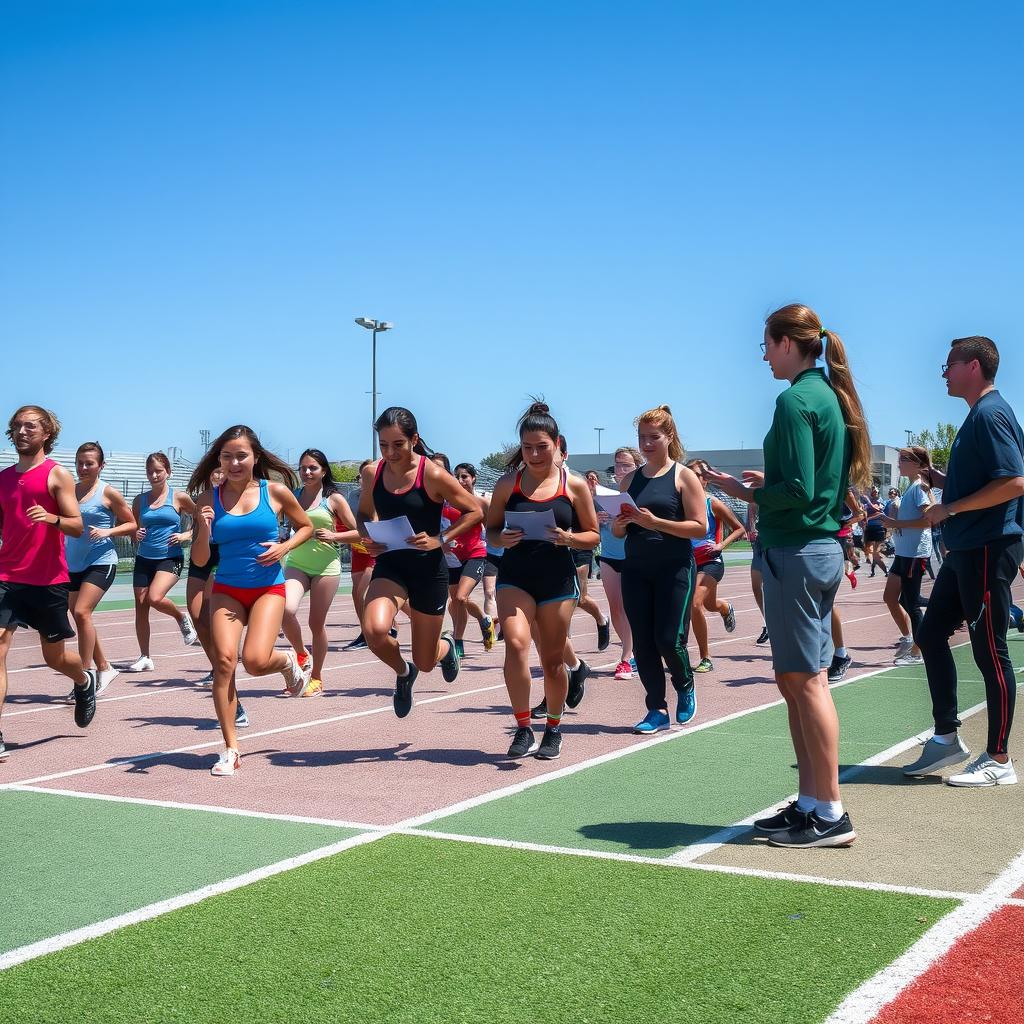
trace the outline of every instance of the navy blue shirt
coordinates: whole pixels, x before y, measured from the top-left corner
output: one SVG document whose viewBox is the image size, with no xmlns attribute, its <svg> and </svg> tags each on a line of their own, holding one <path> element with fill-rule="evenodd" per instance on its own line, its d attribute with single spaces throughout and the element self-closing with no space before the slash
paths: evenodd
<svg viewBox="0 0 1024 1024">
<path fill-rule="evenodd" d="M 993 480 L 1024 476 L 1024 436 L 1012 409 L 996 390 L 985 394 L 975 403 L 954 439 L 942 499 L 945 505 L 974 493 Z M 1017 498 L 983 510 L 961 512 L 942 523 L 942 539 L 949 550 L 962 550 L 976 548 L 1005 537 L 1020 537 L 1024 532 L 1024 502 Z"/>
</svg>

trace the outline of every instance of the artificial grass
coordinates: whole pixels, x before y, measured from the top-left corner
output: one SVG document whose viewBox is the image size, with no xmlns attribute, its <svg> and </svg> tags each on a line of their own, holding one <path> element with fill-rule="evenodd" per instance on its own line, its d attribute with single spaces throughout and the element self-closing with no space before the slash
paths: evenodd
<svg viewBox="0 0 1024 1024">
<path fill-rule="evenodd" d="M 172 1022 L 272 1021 L 278 1024 L 344 1021 L 437 1024 L 460 1021 L 641 1022 L 683 1024 L 809 1024 L 822 1020 L 847 992 L 900 954 L 954 903 L 923 898 L 521 851 L 395 835 L 0 974 L 0 1020 L 38 1024 Z"/>
<path fill-rule="evenodd" d="M 0 818 L 5 825 L 0 852 L 0 879 L 4 880 L 0 908 L 0 952 L 121 914 L 290 857 L 338 842 L 354 834 L 353 830 L 216 813 L 95 800 L 23 791 L 0 792 Z"/>
</svg>

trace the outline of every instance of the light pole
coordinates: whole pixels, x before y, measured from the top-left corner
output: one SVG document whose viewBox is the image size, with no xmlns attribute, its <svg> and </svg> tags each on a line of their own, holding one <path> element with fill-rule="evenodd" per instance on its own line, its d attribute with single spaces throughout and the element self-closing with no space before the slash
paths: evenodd
<svg viewBox="0 0 1024 1024">
<path fill-rule="evenodd" d="M 601 454 L 601 433 L 607 428 L 599 427 L 594 428 L 597 433 L 597 454 Z"/>
<path fill-rule="evenodd" d="M 904 428 L 907 436 L 907 444 L 908 448 L 911 445 L 912 435 L 913 432 L 910 429 Z"/>
<path fill-rule="evenodd" d="M 378 333 L 392 329 L 393 323 L 384 321 L 380 321 L 364 317 L 356 317 L 355 322 L 360 326 L 372 331 L 372 376 L 371 391 L 372 413 L 371 432 L 372 436 L 371 449 L 371 457 L 377 459 L 377 439 L 376 432 L 373 426 L 377 418 L 376 352 L 376 339 Z"/>
</svg>

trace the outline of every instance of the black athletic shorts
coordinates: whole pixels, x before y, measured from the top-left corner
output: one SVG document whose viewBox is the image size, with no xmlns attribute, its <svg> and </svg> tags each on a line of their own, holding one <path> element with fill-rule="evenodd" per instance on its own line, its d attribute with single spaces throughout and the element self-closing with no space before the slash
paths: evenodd
<svg viewBox="0 0 1024 1024">
<path fill-rule="evenodd" d="M 182 555 L 175 558 L 153 559 L 137 556 L 134 563 L 133 580 L 133 586 L 141 590 L 149 587 L 158 572 L 170 572 L 180 579 L 184 564 Z"/>
<path fill-rule="evenodd" d="M 377 557 L 373 572 L 373 581 L 388 580 L 399 585 L 406 592 L 410 607 L 421 614 L 443 616 L 448 600 L 449 572 L 441 548 L 425 552 L 415 552 L 406 550 L 387 552 Z"/>
<path fill-rule="evenodd" d="M 463 578 L 471 577 L 474 581 L 474 587 L 478 584 L 485 574 L 487 563 L 486 558 L 481 557 L 467 559 L 458 569 L 449 568 L 449 585 L 454 586 Z"/>
<path fill-rule="evenodd" d="M 210 543 L 210 555 L 209 559 L 205 565 L 199 566 L 190 559 L 188 569 L 188 574 L 189 578 L 204 581 L 208 580 L 215 570 L 219 562 L 219 548 L 217 544 Z"/>
<path fill-rule="evenodd" d="M 588 576 L 592 573 L 593 567 L 593 549 L 586 550 L 572 549 L 571 551 L 574 564 L 577 568 L 584 567 L 588 570 Z"/>
<path fill-rule="evenodd" d="M 616 572 L 621 573 L 625 564 L 625 558 L 609 558 L 602 555 L 598 557 L 598 561 L 603 565 L 605 565 Z"/>
<path fill-rule="evenodd" d="M 866 526 L 864 533 L 864 539 L 868 542 L 879 542 L 885 540 L 885 526 L 870 524 Z"/>
<path fill-rule="evenodd" d="M 699 575 L 703 574 L 708 576 L 717 582 L 721 582 L 724 576 L 725 570 L 724 560 L 720 557 L 708 561 L 702 564 L 696 564 L 696 573 Z"/>
<path fill-rule="evenodd" d="M 500 568 L 497 583 L 497 590 L 511 588 L 520 589 L 533 598 L 537 605 L 566 600 L 578 601 L 580 596 L 580 585 L 573 560 L 557 557 L 543 560 L 533 559 L 533 565 L 517 567 L 515 563 L 506 558 Z"/>
<path fill-rule="evenodd" d="M 45 642 L 52 643 L 73 638 L 76 634 L 70 624 L 68 612 L 69 587 L 66 583 L 50 585 L 32 585 L 0 581 L 0 629 L 14 629 L 20 626 L 37 631 Z"/>
<path fill-rule="evenodd" d="M 483 574 L 484 578 L 496 578 L 498 575 L 498 568 L 500 564 L 500 557 L 493 556 L 488 554 L 484 560 L 484 569 Z"/>
<path fill-rule="evenodd" d="M 78 592 L 83 584 L 91 584 L 99 588 L 105 593 L 113 583 L 117 572 L 117 566 L 113 564 L 102 564 L 91 566 L 80 572 L 70 572 L 69 592 L 73 593 Z"/>
</svg>

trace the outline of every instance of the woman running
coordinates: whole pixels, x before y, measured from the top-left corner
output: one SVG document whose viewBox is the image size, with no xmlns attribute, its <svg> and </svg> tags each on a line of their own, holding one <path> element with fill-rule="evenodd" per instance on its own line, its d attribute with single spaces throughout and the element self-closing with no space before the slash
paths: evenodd
<svg viewBox="0 0 1024 1024">
<path fill-rule="evenodd" d="M 118 674 L 103 650 L 93 623 L 93 612 L 105 593 L 109 590 L 116 576 L 118 557 L 112 537 L 132 535 L 138 527 L 124 497 L 118 490 L 100 479 L 106 458 L 99 442 L 85 442 L 76 451 L 78 482 L 75 488 L 84 527 L 82 535 L 65 537 L 65 552 L 69 573 L 69 608 L 77 627 L 79 652 L 85 669 L 95 666 L 97 673 L 97 695 L 103 692 Z M 66 701 L 74 704 L 73 689 Z"/>
<path fill-rule="evenodd" d="M 799 774 L 799 797 L 778 814 L 755 821 L 754 829 L 768 835 L 770 844 L 787 847 L 847 846 L 856 834 L 841 801 L 838 778 L 839 723 L 826 675 L 833 655 L 831 613 L 843 570 L 843 554 L 837 539 L 849 478 L 856 484 L 870 479 L 872 465 L 868 430 L 840 336 L 823 328 L 817 315 L 806 306 L 792 303 L 768 316 L 761 348 L 775 378 L 791 384 L 777 399 L 774 420 L 764 442 L 764 472 L 745 472 L 745 484 L 726 474 L 709 471 L 709 479 L 731 496 L 758 503 L 765 566 L 764 593 L 776 680 L 786 702 Z M 828 374 L 815 365 L 823 354 Z"/>
<path fill-rule="evenodd" d="M 571 476 L 558 461 L 560 431 L 545 402 L 534 402 L 518 421 L 520 445 L 508 461 L 508 472 L 496 483 L 487 518 L 488 542 L 505 550 L 500 560 L 497 588 L 498 610 L 505 642 L 504 675 L 517 728 L 507 756 L 520 758 L 535 752 L 540 759 L 558 759 L 562 743 L 560 725 L 569 685 L 565 661 L 569 625 L 579 594 L 579 581 L 572 555 L 573 550 L 592 550 L 600 540 L 592 496 L 584 480 Z M 531 726 L 529 654 L 534 623 L 537 628 L 538 651 L 544 675 L 546 727 L 539 747 Z M 550 513 L 555 525 L 547 528 L 546 539 L 525 539 L 523 530 L 506 526 L 506 513 Z"/>
<path fill-rule="evenodd" d="M 666 667 L 677 695 L 676 722 L 683 725 L 692 719 L 696 710 L 693 674 L 687 651 L 690 612 L 695 586 L 695 570 L 691 543 L 707 534 L 705 493 L 695 473 L 680 463 L 685 454 L 669 406 L 663 405 L 644 413 L 636 420 L 639 447 L 646 463 L 624 478 L 619 487 L 630 495 L 636 507 L 625 505 L 611 525 L 614 535 L 625 538 L 625 557 L 622 576 L 623 603 L 632 631 L 637 669 L 646 694 L 647 715 L 634 727 L 634 733 L 646 735 L 670 728 L 666 691 Z"/>
<path fill-rule="evenodd" d="M 206 565 L 211 555 L 211 542 L 217 545 L 219 558 L 212 594 L 211 628 L 214 651 L 214 701 L 226 748 L 210 771 L 213 776 L 231 776 L 241 768 L 236 732 L 237 696 L 235 677 L 240 642 L 245 631 L 241 657 L 246 670 L 252 677 L 281 672 L 291 694 L 300 693 L 309 679 L 309 663 L 303 670 L 294 652 L 273 649 L 282 626 L 285 603 L 285 587 L 281 558 L 310 539 L 314 526 L 292 492 L 294 474 L 284 462 L 263 448 L 256 434 L 248 426 L 236 425 L 223 432 L 198 463 L 188 487 L 197 491 L 219 465 L 226 477 L 220 486 L 204 491 L 198 500 L 192 554 L 197 565 Z M 287 541 L 279 542 L 279 520 L 283 516 L 295 531 Z M 280 476 L 286 483 L 270 482 L 270 473 Z"/>
<path fill-rule="evenodd" d="M 768 628 L 764 619 L 763 586 L 763 553 L 759 539 L 757 507 L 755 503 L 751 502 L 747 505 L 746 526 L 746 532 L 751 545 L 752 553 L 750 568 L 750 579 L 752 593 L 763 620 L 763 625 L 760 633 L 755 641 L 755 645 L 762 646 L 769 642 Z"/>
<path fill-rule="evenodd" d="M 360 631 L 356 637 L 341 648 L 345 651 L 366 649 L 367 645 L 362 630 L 362 626 L 365 597 L 372 575 L 375 559 L 369 555 L 361 541 L 356 540 L 350 543 L 350 569 L 352 584 L 352 599 Z M 367 458 L 360 463 L 358 471 L 361 477 L 364 469 L 374 461 Z M 354 504 L 358 508 L 361 491 L 358 487 L 353 494 Z M 397 636 L 397 629 L 393 635 Z"/>
<path fill-rule="evenodd" d="M 300 505 L 306 512 L 314 528 L 313 537 L 290 552 L 285 563 L 286 606 L 283 623 L 286 637 L 292 645 L 301 665 L 307 657 L 297 616 L 298 608 L 306 592 L 310 593 L 309 616 L 312 644 L 312 676 L 298 696 L 311 697 L 323 694 L 322 674 L 328 651 L 327 616 L 340 584 L 341 566 L 338 544 L 358 541 L 359 536 L 352 511 L 333 479 L 329 460 L 320 449 L 307 448 L 299 459 L 299 474 L 302 487 L 295 492 Z M 344 526 L 343 530 L 336 530 L 338 522 Z"/>
<path fill-rule="evenodd" d="M 601 577 L 609 607 L 609 615 L 622 647 L 620 660 L 614 669 L 614 678 L 618 680 L 628 680 L 632 678 L 632 666 L 633 648 L 631 628 L 623 606 L 621 577 L 625 556 L 625 539 L 615 536 L 612 530 L 612 517 L 598 507 L 597 512 L 601 539 L 599 560 L 601 565 Z M 643 461 L 639 451 L 635 448 L 619 447 L 614 454 L 613 474 L 616 484 L 620 486 L 625 478 L 641 466 Z"/>
<path fill-rule="evenodd" d="M 132 513 L 138 527 L 134 536 L 138 543 L 133 575 L 133 586 L 135 602 L 135 628 L 141 655 L 126 671 L 135 673 L 154 670 L 154 663 L 150 655 L 150 608 L 174 618 L 186 646 L 194 644 L 198 638 L 191 616 L 177 608 L 167 595 L 180 578 L 183 568 L 183 542 L 189 540 L 189 533 L 181 531 L 181 515 L 194 515 L 195 505 L 187 493 L 172 491 L 168 482 L 171 472 L 170 460 L 163 452 L 154 452 L 147 457 L 146 470 L 151 486 L 150 490 L 139 495 L 133 500 Z"/>
<path fill-rule="evenodd" d="M 453 623 L 453 632 L 460 661 L 464 656 L 464 635 L 469 616 L 473 616 L 479 624 L 485 651 L 492 650 L 495 640 L 494 620 L 469 598 L 475 588 L 484 578 L 487 565 L 487 550 L 483 535 L 482 522 L 451 544 L 450 550 L 458 562 L 458 567 L 449 565 L 449 609 Z M 455 466 L 454 475 L 459 483 L 480 505 L 482 513 L 486 517 L 489 502 L 475 494 L 476 470 L 472 464 L 463 462 Z M 450 525 L 458 521 L 462 513 L 446 503 L 442 521 L 447 520 Z"/>
<path fill-rule="evenodd" d="M 397 674 L 393 706 L 397 717 L 407 717 L 412 707 L 412 690 L 419 671 L 429 672 L 440 663 L 445 682 L 453 682 L 459 673 L 459 661 L 453 635 L 441 632 L 448 593 L 448 569 L 444 557 L 444 546 L 475 527 L 483 519 L 480 505 L 448 472 L 431 461 L 429 451 L 419 435 L 415 416 L 403 407 L 389 407 L 378 418 L 375 425 L 382 458 L 363 469 L 357 522 L 366 550 L 377 559 L 366 597 L 363 630 L 369 647 L 377 657 Z M 367 522 L 391 520 L 406 517 L 413 531 L 404 548 L 390 549 L 371 540 L 366 532 Z M 411 622 L 412 664 L 406 662 L 392 630 L 400 610 L 407 609 Z M 445 501 L 463 514 L 446 534 L 440 527 Z"/>
<path fill-rule="evenodd" d="M 709 655 L 708 632 L 704 611 L 717 612 L 722 618 L 726 631 L 731 633 L 737 628 L 733 604 L 717 598 L 717 587 L 724 577 L 725 571 L 723 552 L 729 545 L 745 536 L 742 524 L 731 508 L 719 499 L 707 494 L 708 483 L 706 473 L 708 465 L 705 460 L 695 459 L 686 463 L 693 470 L 705 491 L 707 526 L 705 537 L 693 543 L 697 579 L 691 618 L 694 636 L 697 642 L 700 659 L 693 671 L 700 673 L 712 671 L 714 667 Z M 729 526 L 731 532 L 723 538 L 723 523 Z"/>
<path fill-rule="evenodd" d="M 877 486 L 872 486 L 868 494 L 864 495 L 861 500 L 867 517 L 864 527 L 864 548 L 866 557 L 870 567 L 870 577 L 875 577 L 876 566 L 883 570 L 883 575 L 887 575 L 888 569 L 882 557 L 881 548 L 885 540 L 885 527 L 882 522 L 885 511 L 879 497 L 879 491 Z"/>
</svg>

